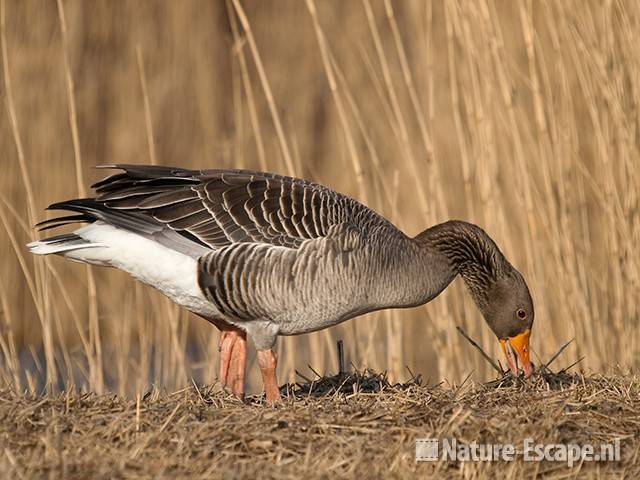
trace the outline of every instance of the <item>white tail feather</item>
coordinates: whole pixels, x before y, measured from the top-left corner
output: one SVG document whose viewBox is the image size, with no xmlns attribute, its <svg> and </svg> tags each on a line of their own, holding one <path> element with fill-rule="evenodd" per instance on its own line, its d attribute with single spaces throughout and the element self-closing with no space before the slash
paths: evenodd
<svg viewBox="0 0 640 480">
<path fill-rule="evenodd" d="M 31 253 L 38 255 L 60 254 L 62 253 L 80 249 L 103 247 L 106 245 L 101 244 L 85 242 L 87 243 L 78 243 L 77 241 L 74 243 L 50 243 L 46 241 L 35 241 L 28 244 L 27 245 Z"/>
</svg>

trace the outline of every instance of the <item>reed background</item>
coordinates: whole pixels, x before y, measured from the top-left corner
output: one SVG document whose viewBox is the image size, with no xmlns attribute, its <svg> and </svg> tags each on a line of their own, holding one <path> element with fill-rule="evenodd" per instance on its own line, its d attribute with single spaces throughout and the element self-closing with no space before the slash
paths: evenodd
<svg viewBox="0 0 640 480">
<path fill-rule="evenodd" d="M 0 117 L 0 380 L 25 388 L 62 388 L 70 383 L 88 389 L 133 394 L 154 383 L 171 391 L 191 381 L 212 383 L 217 373 L 217 331 L 210 324 L 175 307 L 158 293 L 115 270 L 84 267 L 58 258 L 34 258 L 23 245 L 37 236 L 31 225 L 48 217 L 43 208 L 55 201 L 89 194 L 88 186 L 106 172 L 90 168 L 100 163 L 154 163 L 203 168 L 252 168 L 310 178 L 363 201 L 411 235 L 451 217 L 475 222 L 486 229 L 528 281 L 537 309 L 531 345 L 538 363 L 571 337 L 576 340 L 568 355 L 589 370 L 602 371 L 610 366 L 639 367 L 639 212 L 640 78 L 640 3 L 628 1 L 292 1 L 75 1 L 2 1 L 2 111 Z M 392 379 L 406 378 L 405 365 L 429 378 L 459 381 L 472 371 L 480 380 L 491 375 L 482 359 L 454 329 L 459 324 L 489 352 L 499 356 L 498 345 L 459 281 L 424 308 L 369 314 L 324 332 L 279 340 L 281 381 L 295 379 L 294 369 L 336 370 L 334 339 L 343 338 L 349 362 L 389 372 Z"/>
</svg>

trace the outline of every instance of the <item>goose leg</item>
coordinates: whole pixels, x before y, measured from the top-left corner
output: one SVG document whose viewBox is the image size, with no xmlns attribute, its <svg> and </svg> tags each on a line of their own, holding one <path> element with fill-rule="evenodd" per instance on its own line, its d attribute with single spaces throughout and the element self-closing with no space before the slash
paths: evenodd
<svg viewBox="0 0 640 480">
<path fill-rule="evenodd" d="M 219 378 L 223 387 L 229 387 L 233 394 L 241 398 L 244 393 L 244 381 L 246 362 L 246 333 L 238 330 L 222 330 L 219 346 L 220 354 L 220 367 Z"/>
<path fill-rule="evenodd" d="M 275 352 L 272 350 L 258 350 L 258 359 L 263 381 L 267 401 L 272 403 L 280 400 L 280 393 L 277 381 L 276 374 L 277 358 Z"/>
</svg>

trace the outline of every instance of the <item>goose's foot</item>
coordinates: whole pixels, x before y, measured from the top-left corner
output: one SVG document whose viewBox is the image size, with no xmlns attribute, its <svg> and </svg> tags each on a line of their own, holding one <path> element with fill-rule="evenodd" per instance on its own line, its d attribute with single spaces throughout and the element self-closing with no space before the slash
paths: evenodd
<svg viewBox="0 0 640 480">
<path fill-rule="evenodd" d="M 233 394 L 241 398 L 244 396 L 244 383 L 246 360 L 246 333 L 239 330 L 224 330 L 221 334 L 219 346 L 220 356 L 220 367 L 219 378 L 222 386 L 230 389 Z"/>
<path fill-rule="evenodd" d="M 277 357 L 273 350 L 258 350 L 258 359 L 263 381 L 267 401 L 271 403 L 277 402 L 281 398 L 276 376 Z"/>
</svg>

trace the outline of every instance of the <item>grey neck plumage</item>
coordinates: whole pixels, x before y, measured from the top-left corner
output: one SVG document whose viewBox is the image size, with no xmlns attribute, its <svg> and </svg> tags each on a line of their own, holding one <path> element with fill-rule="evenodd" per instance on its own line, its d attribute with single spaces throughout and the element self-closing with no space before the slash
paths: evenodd
<svg viewBox="0 0 640 480">
<path fill-rule="evenodd" d="M 478 226 L 463 221 L 449 221 L 434 226 L 424 231 L 413 239 L 431 263 L 443 262 L 449 270 L 440 276 L 446 284 L 441 288 L 444 289 L 457 273 L 462 277 L 475 302 L 482 312 L 486 308 L 488 300 L 488 292 L 498 279 L 508 268 L 509 264 L 493 240 Z"/>
</svg>

